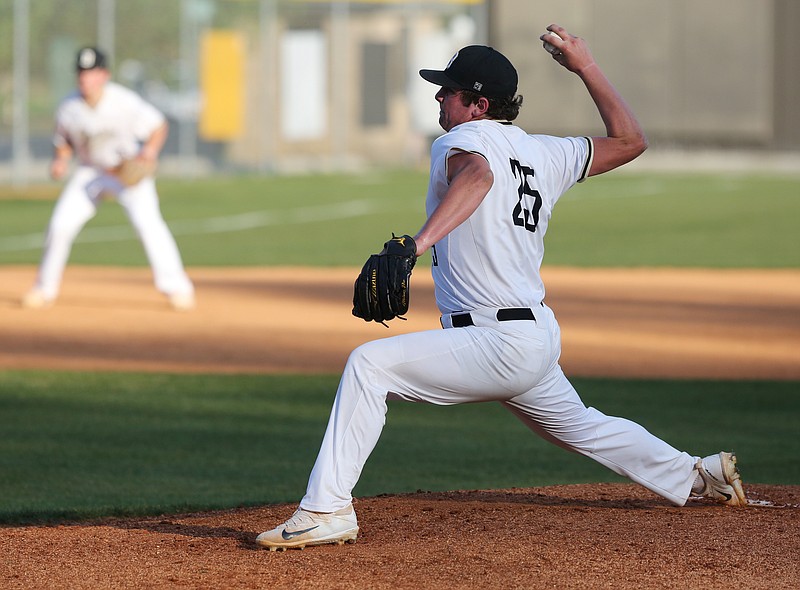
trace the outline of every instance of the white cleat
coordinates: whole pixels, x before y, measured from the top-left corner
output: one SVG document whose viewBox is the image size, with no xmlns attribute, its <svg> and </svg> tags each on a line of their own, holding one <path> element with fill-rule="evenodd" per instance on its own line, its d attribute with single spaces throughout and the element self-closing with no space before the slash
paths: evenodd
<svg viewBox="0 0 800 590">
<path fill-rule="evenodd" d="M 747 506 L 747 500 L 743 489 L 739 472 L 736 466 L 736 458 L 733 453 L 721 452 L 716 455 L 712 455 L 699 460 L 696 467 L 703 482 L 704 486 L 698 495 L 712 499 L 720 503 L 730 506 L 742 507 Z"/>
<path fill-rule="evenodd" d="M 298 508 L 290 519 L 276 528 L 258 535 L 255 541 L 257 545 L 267 548 L 271 551 L 284 551 L 292 548 L 303 549 L 307 546 L 327 544 L 334 544 L 355 543 L 359 529 L 355 512 L 351 504 L 333 513 L 317 513 Z"/>
<path fill-rule="evenodd" d="M 194 309 L 195 305 L 195 299 L 193 294 L 179 293 L 175 293 L 170 295 L 169 296 L 169 302 L 173 309 L 177 311 L 188 311 Z"/>
<path fill-rule="evenodd" d="M 22 300 L 22 307 L 29 309 L 43 309 L 51 307 L 54 303 L 54 299 L 46 297 L 42 291 L 36 288 L 34 288 L 26 294 Z"/>
</svg>

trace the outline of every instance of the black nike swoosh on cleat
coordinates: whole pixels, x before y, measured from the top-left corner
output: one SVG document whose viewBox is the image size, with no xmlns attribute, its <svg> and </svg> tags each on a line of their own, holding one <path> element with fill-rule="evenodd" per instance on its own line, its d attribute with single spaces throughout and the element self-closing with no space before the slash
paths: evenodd
<svg viewBox="0 0 800 590">
<path fill-rule="evenodd" d="M 319 525 L 317 525 L 306 529 L 294 531 L 290 532 L 285 529 L 281 532 L 283 540 L 290 540 L 295 537 L 311 531 L 319 527 Z"/>
<path fill-rule="evenodd" d="M 727 493 L 721 492 L 719 492 L 721 495 L 725 497 L 726 501 L 731 501 L 732 497 L 732 495 Z"/>
</svg>

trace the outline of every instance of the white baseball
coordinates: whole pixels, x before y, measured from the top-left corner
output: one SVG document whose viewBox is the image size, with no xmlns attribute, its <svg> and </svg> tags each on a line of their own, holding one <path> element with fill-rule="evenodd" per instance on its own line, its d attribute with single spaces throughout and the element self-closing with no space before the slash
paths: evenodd
<svg viewBox="0 0 800 590">
<path fill-rule="evenodd" d="M 560 52 L 558 48 L 552 44 L 546 41 L 543 41 L 543 46 L 548 52 L 552 54 L 556 54 Z M 550 35 L 560 40 L 562 38 L 554 32 L 548 30 L 545 34 Z"/>
</svg>

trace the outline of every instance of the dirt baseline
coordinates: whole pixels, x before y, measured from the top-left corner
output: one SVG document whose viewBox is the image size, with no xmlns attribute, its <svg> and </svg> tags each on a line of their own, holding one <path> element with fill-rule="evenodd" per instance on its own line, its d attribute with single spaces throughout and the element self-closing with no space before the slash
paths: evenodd
<svg viewBox="0 0 800 590">
<path fill-rule="evenodd" d="M 433 297 L 433 286 L 427 269 L 418 269 L 412 278 L 411 306 L 408 321 L 392 321 L 389 328 L 359 320 L 350 314 L 355 269 L 263 268 L 243 269 L 190 269 L 198 291 L 198 307 L 190 313 L 174 313 L 152 286 L 149 269 L 67 267 L 62 294 L 54 307 L 43 310 L 22 310 L 19 301 L 34 279 L 35 269 L 28 267 L 0 267 L 0 368 L 49 368 L 53 369 L 271 373 L 340 372 L 351 349 L 366 341 L 401 333 L 440 328 Z M 562 327 L 563 347 L 562 365 L 568 375 L 636 377 L 750 379 L 800 379 L 800 271 L 724 271 L 663 269 L 590 269 L 550 268 L 542 272 L 548 288 L 547 303 L 554 309 Z"/>
<path fill-rule="evenodd" d="M 748 484 L 744 465 L 745 488 L 752 506 L 738 511 L 696 500 L 678 509 L 633 483 L 401 495 L 359 499 L 356 504 L 361 528 L 358 544 L 275 554 L 255 548 L 254 536 L 288 518 L 295 506 L 283 505 L 220 512 L 37 527 L 0 527 L 0 579 L 4 588 L 293 588 L 297 589 L 594 588 L 800 588 L 800 487 Z M 174 313 L 153 289 L 147 269 L 68 267 L 61 299 L 52 309 L 23 310 L 18 302 L 33 280 L 35 269 L 28 267 L 0 267 L 0 368 L 252 373 L 340 372 L 350 350 L 364 341 L 405 332 L 439 328 L 429 276 L 418 270 L 412 280 L 412 309 L 408 322 L 392 322 L 390 329 L 356 320 L 349 313 L 354 269 L 190 269 L 198 289 L 198 308 L 191 313 Z M 800 271 L 581 270 L 557 268 L 544 272 L 549 298 L 563 328 L 565 372 L 575 376 L 669 377 L 740 379 L 800 379 Z"/>
</svg>

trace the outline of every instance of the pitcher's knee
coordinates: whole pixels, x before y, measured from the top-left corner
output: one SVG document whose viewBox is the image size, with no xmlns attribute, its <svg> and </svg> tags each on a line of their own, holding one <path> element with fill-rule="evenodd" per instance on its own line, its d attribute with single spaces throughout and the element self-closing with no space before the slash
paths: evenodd
<svg viewBox="0 0 800 590">
<path fill-rule="evenodd" d="M 347 366 L 354 370 L 375 370 L 379 367 L 378 355 L 376 351 L 375 342 L 368 342 L 359 346 L 352 351 L 348 357 Z"/>
<path fill-rule="evenodd" d="M 344 374 L 357 382 L 362 389 L 385 396 L 388 391 L 390 379 L 387 372 L 387 366 L 391 366 L 390 360 L 386 358 L 385 348 L 379 345 L 379 341 L 364 343 L 352 351 L 348 359 Z"/>
<path fill-rule="evenodd" d="M 583 407 L 579 412 L 574 412 L 567 416 L 563 416 L 558 420 L 543 424 L 545 431 L 563 445 L 577 452 L 590 452 L 594 449 L 598 436 L 598 430 L 607 418 L 600 412 L 592 408 Z"/>
</svg>

